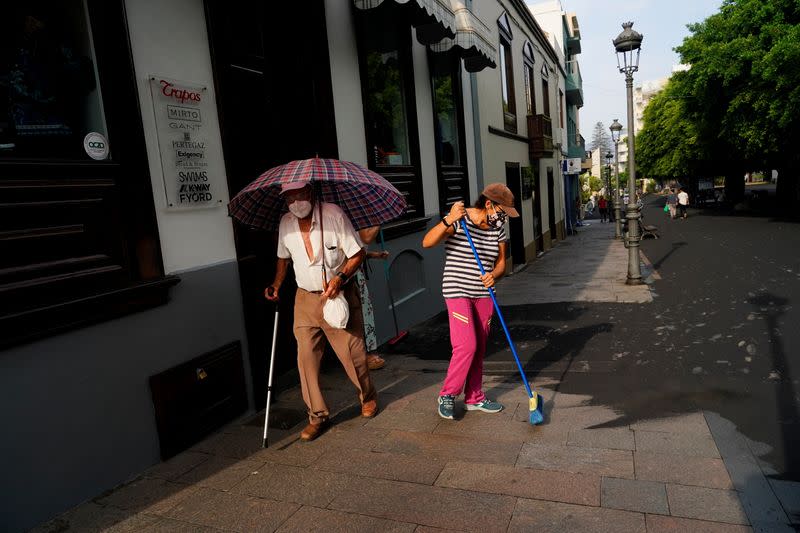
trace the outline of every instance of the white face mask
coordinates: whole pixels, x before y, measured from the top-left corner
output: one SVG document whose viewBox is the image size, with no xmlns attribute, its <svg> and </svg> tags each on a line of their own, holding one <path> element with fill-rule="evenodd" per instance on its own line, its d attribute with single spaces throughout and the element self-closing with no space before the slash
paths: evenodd
<svg viewBox="0 0 800 533">
<path fill-rule="evenodd" d="M 312 205 L 310 201 L 304 200 L 299 200 L 292 203 L 288 206 L 290 212 L 300 219 L 307 217 L 310 214 L 312 209 Z"/>
</svg>

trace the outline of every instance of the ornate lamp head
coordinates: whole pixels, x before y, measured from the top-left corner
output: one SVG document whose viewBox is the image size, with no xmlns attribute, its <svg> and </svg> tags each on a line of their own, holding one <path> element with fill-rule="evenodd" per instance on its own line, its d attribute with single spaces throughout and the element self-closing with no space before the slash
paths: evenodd
<svg viewBox="0 0 800 533">
<path fill-rule="evenodd" d="M 616 39 L 612 40 L 617 56 L 619 71 L 626 74 L 631 74 L 638 70 L 639 56 L 643 35 L 632 29 L 633 22 L 627 22 L 622 24 L 623 30 Z"/>
</svg>

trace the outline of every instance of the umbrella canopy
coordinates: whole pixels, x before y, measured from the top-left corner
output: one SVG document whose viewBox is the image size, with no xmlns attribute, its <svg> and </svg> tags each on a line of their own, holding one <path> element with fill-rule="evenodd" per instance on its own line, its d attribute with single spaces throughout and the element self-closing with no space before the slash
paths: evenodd
<svg viewBox="0 0 800 533">
<path fill-rule="evenodd" d="M 244 225 L 265 230 L 277 229 L 281 217 L 288 209 L 280 194 L 281 186 L 288 183 L 303 182 L 316 184 L 323 201 L 336 204 L 345 212 L 356 230 L 383 224 L 399 217 L 406 209 L 406 199 L 395 187 L 379 174 L 351 162 L 332 159 L 314 158 L 294 161 L 269 169 L 235 196 L 228 205 L 229 215 Z"/>
</svg>

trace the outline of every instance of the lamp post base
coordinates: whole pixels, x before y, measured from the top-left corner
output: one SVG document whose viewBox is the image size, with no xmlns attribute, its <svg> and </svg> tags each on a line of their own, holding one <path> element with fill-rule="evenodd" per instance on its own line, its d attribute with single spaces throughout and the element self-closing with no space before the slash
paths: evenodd
<svg viewBox="0 0 800 533">
<path fill-rule="evenodd" d="M 625 284 L 628 285 L 641 285 L 645 284 L 645 283 L 640 276 L 639 278 L 627 278 Z"/>
</svg>

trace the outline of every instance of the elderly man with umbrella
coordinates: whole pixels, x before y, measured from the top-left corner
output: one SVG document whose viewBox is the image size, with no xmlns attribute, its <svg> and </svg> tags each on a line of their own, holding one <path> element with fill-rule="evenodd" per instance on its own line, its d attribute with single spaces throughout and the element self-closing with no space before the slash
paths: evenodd
<svg viewBox="0 0 800 533">
<path fill-rule="evenodd" d="M 299 437 L 307 442 L 316 438 L 328 427 L 330 414 L 319 384 L 320 365 L 327 339 L 359 394 L 362 417 L 374 417 L 378 410 L 377 397 L 367 365 L 361 307 L 357 286 L 349 281 L 364 260 L 365 252 L 354 227 L 369 227 L 397 217 L 405 210 L 405 202 L 401 193 L 380 176 L 353 163 L 316 158 L 289 163 L 268 171 L 237 195 L 229 206 L 231 216 L 250 226 L 273 229 L 279 215 L 277 262 L 274 280 L 264 293 L 268 300 L 277 302 L 279 290 L 292 263 L 298 288 L 295 299 L 293 331 L 298 344 L 298 367 L 303 398 L 308 410 L 309 422 Z M 341 324 L 331 325 L 325 317 L 324 307 L 329 300 L 336 299 L 340 293 L 345 297 L 350 317 Z M 322 200 L 315 198 L 315 182 Z M 289 212 L 279 216 L 285 205 Z"/>
</svg>

